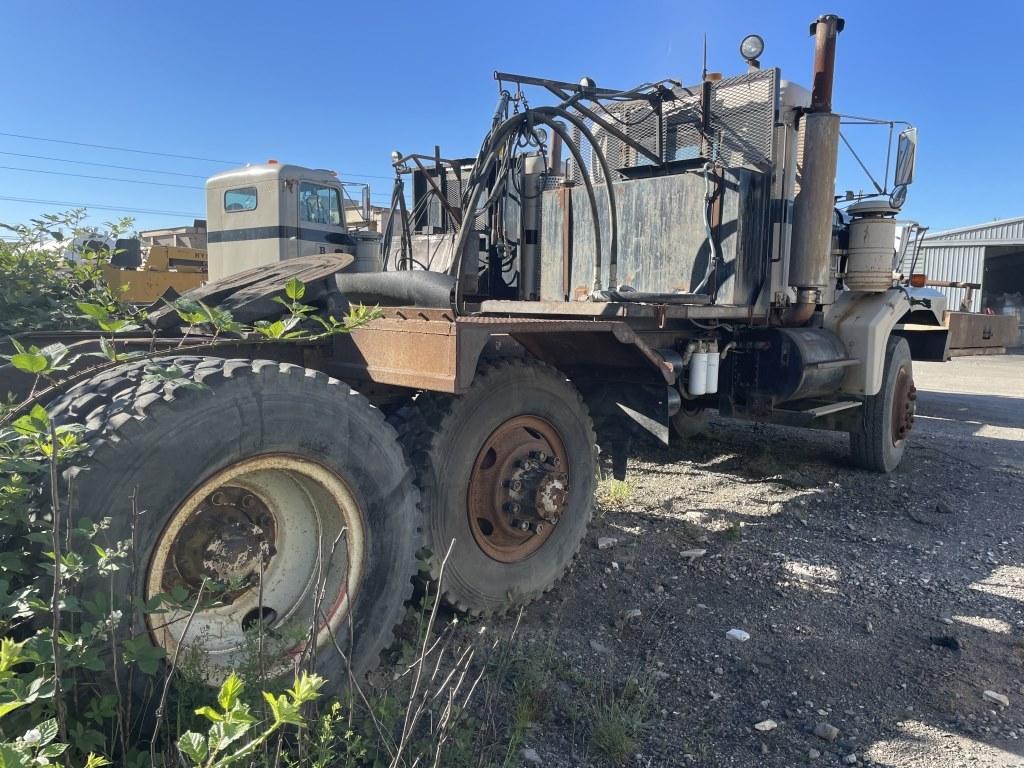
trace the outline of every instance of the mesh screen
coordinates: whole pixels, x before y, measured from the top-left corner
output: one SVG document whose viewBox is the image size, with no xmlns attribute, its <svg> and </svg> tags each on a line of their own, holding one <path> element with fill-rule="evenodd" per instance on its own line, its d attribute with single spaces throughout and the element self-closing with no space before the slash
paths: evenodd
<svg viewBox="0 0 1024 768">
<path fill-rule="evenodd" d="M 711 83 L 710 123 L 707 131 L 702 130 L 701 86 L 674 89 L 675 98 L 653 104 L 645 99 L 596 106 L 593 111 L 601 118 L 666 162 L 704 158 L 731 168 L 744 167 L 762 171 L 770 168 L 777 96 L 777 71 L 769 69 Z M 612 170 L 652 164 L 653 160 L 590 119 L 587 123 Z M 604 175 L 588 141 L 574 128 L 572 132 L 574 144 L 582 158 L 582 164 L 569 156 L 567 179 L 571 183 L 581 183 L 584 171 L 597 183 L 604 182 Z M 620 173 L 612 181 L 621 180 Z"/>
</svg>

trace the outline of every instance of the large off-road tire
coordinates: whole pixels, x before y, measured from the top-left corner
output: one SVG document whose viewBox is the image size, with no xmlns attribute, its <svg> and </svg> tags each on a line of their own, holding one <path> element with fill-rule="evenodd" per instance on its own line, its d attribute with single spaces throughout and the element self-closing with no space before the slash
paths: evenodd
<svg viewBox="0 0 1024 768">
<path fill-rule="evenodd" d="M 72 388 L 48 408 L 57 423 L 83 425 L 88 449 L 65 474 L 70 490 L 69 519 L 110 517 L 109 542 L 132 541 L 134 568 L 123 567 L 92 587 L 121 598 L 134 638 L 146 637 L 173 658 L 177 648 L 200 649 L 207 681 L 214 686 L 234 667 L 253 663 L 254 635 L 262 647 L 260 664 L 269 678 L 285 674 L 303 654 L 315 655 L 314 667 L 334 693 L 348 685 L 348 664 L 358 680 L 378 664 L 412 590 L 420 532 L 418 493 L 395 431 L 369 402 L 342 383 L 318 372 L 267 360 L 178 357 L 158 364 L 180 368 L 185 377 L 170 382 L 147 380 L 144 363 L 112 369 Z M 144 613 L 139 606 L 172 592 L 184 600 L 168 613 Z M 201 591 L 220 606 L 200 605 L 189 625 L 186 615 Z M 308 643 L 313 616 L 318 616 L 315 644 Z"/>
<path fill-rule="evenodd" d="M 579 549 L 591 517 L 596 478 L 595 434 L 588 410 L 576 389 L 558 370 L 537 362 L 509 360 L 482 367 L 470 389 L 457 398 L 425 393 L 397 416 L 400 432 L 417 475 L 425 513 L 424 543 L 429 552 L 430 577 L 441 580 L 440 591 L 454 607 L 475 614 L 499 613 L 528 602 L 550 589 L 564 572 Z"/>
<path fill-rule="evenodd" d="M 881 389 L 876 395 L 866 397 L 861 410 L 860 429 L 850 433 L 850 444 L 853 463 L 859 467 L 882 473 L 892 472 L 900 463 L 905 451 L 915 412 L 916 390 L 913 383 L 912 362 L 908 341 L 893 335 L 887 343 Z"/>
</svg>

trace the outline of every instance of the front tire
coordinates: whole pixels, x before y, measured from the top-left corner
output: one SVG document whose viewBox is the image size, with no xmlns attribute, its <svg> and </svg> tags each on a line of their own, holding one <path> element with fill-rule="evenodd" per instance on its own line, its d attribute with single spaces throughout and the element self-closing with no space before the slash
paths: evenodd
<svg viewBox="0 0 1024 768">
<path fill-rule="evenodd" d="M 862 407 L 860 429 L 850 433 L 851 456 L 854 464 L 861 468 L 882 473 L 892 472 L 902 461 L 915 413 L 916 389 L 913 384 L 912 363 L 908 342 L 901 337 L 891 336 L 887 343 L 882 383 L 878 394 L 866 397 Z"/>
<path fill-rule="evenodd" d="M 266 360 L 177 357 L 156 364 L 177 366 L 184 376 L 167 382 L 146 380 L 145 368 L 153 362 L 113 369 L 72 388 L 48 409 L 57 423 L 83 425 L 88 451 L 66 475 L 73 479 L 69 510 L 71 518 L 110 516 L 109 543 L 130 539 L 137 568 L 123 568 L 105 577 L 114 581 L 89 585 L 129 599 L 132 637 L 147 637 L 173 659 L 179 646 L 201 652 L 207 682 L 214 687 L 232 670 L 251 662 L 253 628 L 259 627 L 267 639 L 261 639 L 261 672 L 272 679 L 302 660 L 327 679 L 328 690 L 339 693 L 347 684 L 347 665 L 358 680 L 378 664 L 411 593 L 419 531 L 418 495 L 395 433 L 376 409 L 344 384 L 312 370 Z M 184 597 L 166 613 L 144 613 L 140 607 L 174 593 Z M 196 604 L 200 591 L 218 604 L 200 603 L 186 635 L 188 608 Z"/>
<path fill-rule="evenodd" d="M 506 360 L 481 369 L 468 392 L 455 398 L 425 393 L 399 416 L 404 443 L 417 474 L 426 520 L 424 528 L 431 578 L 441 580 L 440 590 L 454 607 L 475 614 L 499 613 L 530 601 L 551 588 L 577 554 L 590 519 L 596 480 L 595 436 L 588 410 L 574 386 L 558 370 L 534 361 Z"/>
</svg>

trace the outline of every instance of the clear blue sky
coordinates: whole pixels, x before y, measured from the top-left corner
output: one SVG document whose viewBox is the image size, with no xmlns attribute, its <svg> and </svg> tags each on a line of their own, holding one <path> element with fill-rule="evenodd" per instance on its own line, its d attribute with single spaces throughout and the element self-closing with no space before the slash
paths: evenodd
<svg viewBox="0 0 1024 768">
<path fill-rule="evenodd" d="M 933 230 L 1024 214 L 1024 155 L 1017 140 L 1024 112 L 1018 79 L 1024 4 L 1013 2 L 696 2 L 485 3 L 286 2 L 59 2 L 8 0 L 4 5 L 1 132 L 242 162 L 271 159 L 336 169 L 351 180 L 372 182 L 375 202 L 386 200 L 390 187 L 388 177 L 390 151 L 431 151 L 436 142 L 448 156 L 473 155 L 485 130 L 497 94 L 491 72 L 499 69 L 572 80 L 588 74 L 601 85 L 624 87 L 669 76 L 691 83 L 700 79 L 702 35 L 708 34 L 709 68 L 735 75 L 743 70 L 737 44 L 746 33 L 757 32 L 767 40 L 763 66 L 781 66 L 785 78 L 808 84 L 812 53 L 807 24 L 821 12 L 836 12 L 848 20 L 838 45 L 835 109 L 843 113 L 909 120 L 921 129 L 918 174 L 904 213 L 931 226 Z M 0 195 L 204 215 L 201 189 L 158 186 L 0 169 Z M 0 135 L 0 152 L 207 175 L 227 167 L 223 164 L 121 152 Z M 202 178 L 146 173 L 0 154 L 0 165 L 202 187 Z M 0 221 L 10 222 L 69 206 L 0 200 Z M 884 167 L 883 133 L 853 128 L 849 134 L 859 151 Z M 168 214 L 136 214 L 139 229 L 190 223 Z M 840 185 L 865 189 L 869 183 L 843 162 Z M 117 214 L 95 210 L 100 221 Z"/>
</svg>

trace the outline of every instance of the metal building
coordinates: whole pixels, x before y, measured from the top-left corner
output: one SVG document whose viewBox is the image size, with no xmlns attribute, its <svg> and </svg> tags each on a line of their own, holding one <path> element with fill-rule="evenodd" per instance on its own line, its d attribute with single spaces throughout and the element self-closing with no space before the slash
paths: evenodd
<svg viewBox="0 0 1024 768">
<path fill-rule="evenodd" d="M 978 312 L 990 310 L 995 313 L 1020 314 L 1024 289 L 1024 216 L 926 234 L 920 242 L 914 272 L 926 274 L 930 280 L 981 284 L 981 289 L 972 291 L 970 311 Z M 948 295 L 950 309 L 958 308 L 965 295 L 966 288 L 939 288 Z"/>
</svg>

